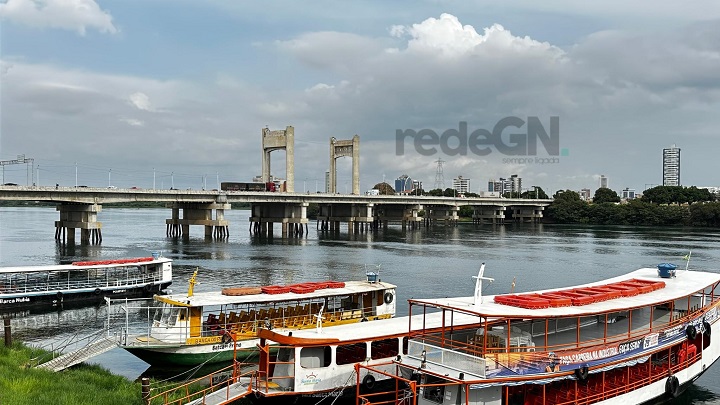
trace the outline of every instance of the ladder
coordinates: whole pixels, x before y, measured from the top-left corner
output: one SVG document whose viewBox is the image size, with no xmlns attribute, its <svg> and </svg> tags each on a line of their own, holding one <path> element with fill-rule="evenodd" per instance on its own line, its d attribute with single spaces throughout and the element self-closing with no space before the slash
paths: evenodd
<svg viewBox="0 0 720 405">
<path fill-rule="evenodd" d="M 37 368 L 47 369 L 55 372 L 60 371 L 72 366 L 83 362 L 95 356 L 100 355 L 118 346 L 115 341 L 106 338 L 102 338 L 77 350 L 63 354 L 62 355 L 42 364 L 38 365 Z"/>
</svg>

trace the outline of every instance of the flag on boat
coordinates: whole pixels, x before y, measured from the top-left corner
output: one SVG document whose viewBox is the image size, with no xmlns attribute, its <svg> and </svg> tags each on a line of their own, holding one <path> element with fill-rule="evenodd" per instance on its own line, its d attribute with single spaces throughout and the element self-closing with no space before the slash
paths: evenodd
<svg viewBox="0 0 720 405">
<path fill-rule="evenodd" d="M 690 254 L 686 254 L 683 258 L 684 260 L 689 261 L 690 257 Z"/>
</svg>

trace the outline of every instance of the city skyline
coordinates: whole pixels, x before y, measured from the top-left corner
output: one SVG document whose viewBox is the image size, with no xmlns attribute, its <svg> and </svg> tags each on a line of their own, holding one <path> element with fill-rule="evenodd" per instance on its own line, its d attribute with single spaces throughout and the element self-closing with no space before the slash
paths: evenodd
<svg viewBox="0 0 720 405">
<path fill-rule="evenodd" d="M 368 2 L 339 5 L 303 5 L 281 0 L 271 9 L 263 5 L 227 2 L 119 2 L 83 0 L 84 8 L 74 8 L 71 2 L 48 3 L 40 0 L 0 0 L 0 29 L 3 39 L 0 67 L 3 95 L 0 99 L 0 161 L 24 155 L 35 160 L 32 176 L 22 167 L 5 167 L 6 182 L 24 183 L 38 174 L 42 185 L 73 185 L 77 171 L 79 184 L 149 187 L 199 188 L 220 181 L 249 181 L 262 170 L 261 129 L 295 128 L 295 190 L 321 188 L 328 167 L 328 139 L 362 136 L 360 191 L 379 183 L 384 173 L 409 173 L 431 185 L 441 158 L 449 180 L 459 174 L 476 180 L 474 193 L 488 180 L 516 173 L 526 182 L 551 191 L 594 187 L 603 173 L 617 190 L 626 187 L 642 190 L 646 184 L 659 182 L 659 150 L 675 142 L 683 148 L 682 185 L 715 186 L 720 182 L 713 168 L 714 151 L 720 150 L 716 112 L 720 106 L 720 60 L 711 56 L 720 52 L 720 4 L 704 0 L 691 9 L 670 1 L 588 4 L 572 2 L 499 4 L 482 2 Z M 417 152 L 409 139 L 403 154 L 397 155 L 396 130 L 458 131 L 465 122 L 468 136 L 481 130 L 490 133 L 509 116 L 525 124 L 508 128 L 484 150 L 467 141 L 468 153 L 454 155 L 452 141 L 430 157 Z M 559 154 L 547 144 L 511 141 L 511 137 L 529 135 L 531 117 L 549 132 L 555 116 L 559 130 Z M 338 159 L 338 192 L 351 188 L 350 159 Z M 284 152 L 273 152 L 273 176 L 284 177 Z"/>
</svg>

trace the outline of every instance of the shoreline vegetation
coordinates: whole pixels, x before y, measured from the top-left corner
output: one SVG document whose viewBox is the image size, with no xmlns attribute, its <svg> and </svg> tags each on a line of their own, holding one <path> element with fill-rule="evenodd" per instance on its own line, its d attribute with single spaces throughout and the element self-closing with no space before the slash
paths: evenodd
<svg viewBox="0 0 720 405">
<path fill-rule="evenodd" d="M 553 201 L 544 211 L 543 223 L 560 224 L 613 225 L 665 226 L 720 227 L 720 201 L 707 190 L 694 187 L 670 186 L 658 186 L 644 191 L 643 197 L 622 201 L 615 191 L 605 188 L 598 189 L 591 201 L 582 200 L 579 193 L 569 190 L 558 191 L 553 197 Z M 166 203 L 138 202 L 102 204 L 108 208 L 167 208 Z M 546 199 L 550 197 L 538 186 L 537 189 L 519 194 L 510 192 L 502 197 L 508 198 L 535 198 Z M 0 201 L 0 207 L 44 206 L 55 207 L 55 203 L 15 201 Z M 470 222 L 473 214 L 473 209 L 469 206 L 461 206 L 459 212 L 460 222 Z M 441 190 L 421 191 L 425 195 L 453 196 L 455 192 L 451 189 Z M 318 204 L 312 203 L 308 205 L 307 214 L 309 219 L 316 219 L 319 209 Z M 250 203 L 232 204 L 232 209 L 241 210 L 250 208 Z M 381 188 L 380 194 L 395 193 L 390 187 L 385 193 Z M 473 193 L 467 193 L 465 197 L 478 197 Z M 512 218 L 506 218 L 506 222 L 512 222 Z M 422 210 L 420 216 L 425 216 Z"/>
<path fill-rule="evenodd" d="M 82 363 L 60 372 L 55 372 L 31 367 L 37 358 L 51 356 L 50 352 L 15 342 L 10 348 L 0 344 L 0 404 L 27 405 L 47 404 L 62 405 L 95 405 L 99 403 L 106 405 L 143 405 L 141 381 L 132 381 L 122 376 L 116 375 L 99 366 Z M 185 383 L 181 381 L 175 382 L 157 381 L 150 379 L 151 396 L 169 390 Z M 190 392 L 200 392 L 204 387 L 198 385 L 190 385 Z M 169 401 L 181 399 L 179 395 L 168 396 Z M 158 398 L 150 404 L 155 405 L 162 403 Z"/>
</svg>

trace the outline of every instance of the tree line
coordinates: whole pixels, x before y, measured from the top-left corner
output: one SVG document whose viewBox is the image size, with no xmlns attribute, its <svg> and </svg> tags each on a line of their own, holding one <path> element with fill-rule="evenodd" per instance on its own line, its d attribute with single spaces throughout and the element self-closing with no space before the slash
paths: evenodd
<svg viewBox="0 0 720 405">
<path fill-rule="evenodd" d="M 610 225 L 684 226 L 720 227 L 720 202 L 716 201 L 716 197 L 706 189 L 699 189 L 695 187 L 670 186 L 658 186 L 644 192 L 642 198 L 630 200 L 623 204 L 619 204 L 620 199 L 614 191 L 606 188 L 601 188 L 597 190 L 591 202 L 583 201 L 578 193 L 570 190 L 558 191 L 554 196 L 554 201 L 545 211 L 545 219 L 549 222 L 571 224 L 576 223 Z"/>
</svg>

